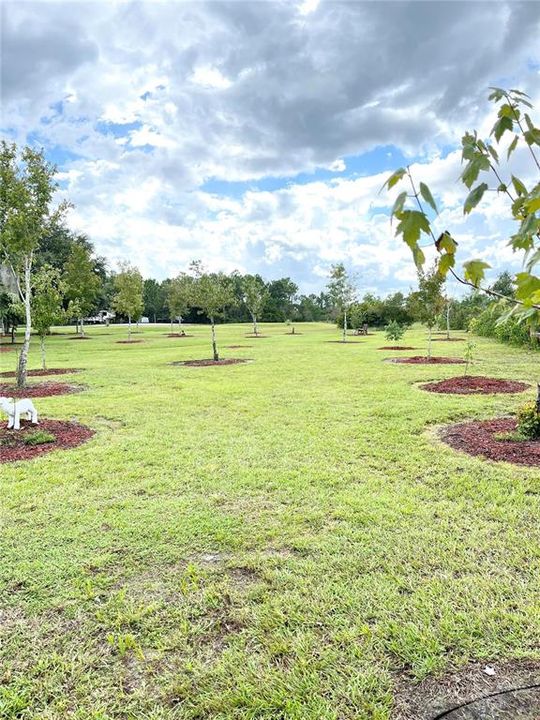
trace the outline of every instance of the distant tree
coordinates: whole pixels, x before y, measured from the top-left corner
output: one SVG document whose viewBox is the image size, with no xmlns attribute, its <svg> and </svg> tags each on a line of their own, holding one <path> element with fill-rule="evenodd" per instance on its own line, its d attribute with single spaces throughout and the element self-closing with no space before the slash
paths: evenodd
<svg viewBox="0 0 540 720">
<path fill-rule="evenodd" d="M 185 273 L 181 273 L 169 283 L 168 290 L 167 303 L 170 312 L 171 326 L 171 332 L 173 328 L 173 322 L 175 318 L 178 320 L 180 332 L 183 319 L 187 314 L 193 303 L 193 277 Z"/>
<path fill-rule="evenodd" d="M 40 339 L 40 343 L 42 359 L 42 368 L 46 370 L 46 359 L 45 338 L 50 332 L 50 326 L 61 323 L 65 315 L 63 307 L 63 301 L 65 286 L 61 279 L 60 272 L 55 268 L 48 266 L 42 266 L 35 276 L 34 283 L 34 293 L 32 299 L 32 324 Z"/>
<path fill-rule="evenodd" d="M 438 318 L 445 306 L 445 299 L 442 292 L 445 280 L 435 267 L 428 271 L 418 270 L 418 291 L 412 293 L 409 297 L 409 308 L 413 318 L 425 324 L 429 328 L 427 357 L 431 359 L 432 332 Z"/>
<path fill-rule="evenodd" d="M 257 319 L 260 317 L 262 310 L 269 295 L 266 285 L 260 276 L 256 275 L 247 275 L 242 278 L 243 300 L 251 316 L 253 324 L 253 334 L 258 335 Z"/>
<path fill-rule="evenodd" d="M 50 228 L 60 224 L 68 206 L 64 202 L 53 209 L 53 197 L 57 187 L 55 180 L 56 168 L 45 160 L 44 154 L 26 146 L 19 155 L 16 145 L 1 141 L 0 146 L 0 256 L 2 263 L 6 263 L 16 279 L 18 294 L 25 310 L 25 331 L 23 344 L 19 355 L 17 373 L 17 386 L 22 389 L 26 383 L 28 354 L 29 350 L 32 320 L 31 315 L 32 277 L 35 255 L 44 236 L 49 232 Z"/>
<path fill-rule="evenodd" d="M 267 286 L 268 294 L 263 310 L 262 319 L 271 322 L 283 322 L 292 315 L 292 306 L 296 295 L 298 291 L 298 286 L 288 278 L 280 278 L 280 279 L 269 282 Z"/>
<path fill-rule="evenodd" d="M 347 341 L 348 312 L 356 297 L 356 291 L 342 263 L 339 263 L 332 266 L 330 274 L 330 280 L 328 284 L 328 292 L 337 313 L 342 313 L 343 317 L 343 342 Z"/>
<path fill-rule="evenodd" d="M 192 293 L 192 302 L 202 312 L 206 314 L 211 324 L 211 333 L 213 356 L 214 361 L 219 361 L 215 328 L 215 321 L 218 317 L 222 317 L 226 307 L 235 304 L 235 295 L 230 280 L 224 273 L 206 273 L 199 261 L 192 263 L 190 269 L 193 274 Z"/>
<path fill-rule="evenodd" d="M 138 269 L 127 262 L 121 262 L 119 272 L 114 276 L 115 295 L 113 301 L 113 305 L 116 311 L 121 314 L 127 316 L 128 320 L 128 340 L 131 340 L 132 329 L 131 324 L 132 320 L 138 320 L 141 316 L 144 304 L 143 301 L 143 293 L 144 285 L 142 276 Z"/>
<path fill-rule="evenodd" d="M 15 332 L 20 323 L 24 322 L 25 316 L 24 306 L 17 296 L 9 292 L 0 291 L 0 319 L 2 327 L 2 333 L 7 334 L 11 334 L 11 342 L 15 343 Z"/>
<path fill-rule="evenodd" d="M 154 323 L 156 323 L 157 315 L 161 308 L 162 301 L 160 284 L 155 279 L 149 278 L 144 280 L 143 296 L 144 304 L 144 314 L 152 318 Z"/>
<path fill-rule="evenodd" d="M 94 260 L 91 251 L 84 242 L 75 242 L 72 247 L 66 264 L 64 277 L 66 298 L 70 301 L 70 314 L 77 319 L 77 329 L 84 337 L 84 319 L 91 311 L 101 286 L 100 278 L 97 273 Z"/>
</svg>

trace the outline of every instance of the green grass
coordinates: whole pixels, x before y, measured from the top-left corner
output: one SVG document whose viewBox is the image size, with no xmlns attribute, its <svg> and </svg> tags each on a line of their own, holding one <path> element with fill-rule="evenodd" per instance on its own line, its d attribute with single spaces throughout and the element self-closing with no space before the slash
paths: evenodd
<svg viewBox="0 0 540 720">
<path fill-rule="evenodd" d="M 539 470 L 475 460 L 438 443 L 430 427 L 467 418 L 488 418 L 512 412 L 535 391 L 516 396 L 446 396 L 423 393 L 414 383 L 460 374 L 460 366 L 399 366 L 382 362 L 384 357 L 410 353 L 378 352 L 377 347 L 388 344 L 381 332 L 349 347 L 324 341 L 340 337 L 333 326 L 297 325 L 303 335 L 289 336 L 285 325 L 263 326 L 266 339 L 244 339 L 248 326 L 218 327 L 222 356 L 253 358 L 252 364 L 206 368 L 172 367 L 170 361 L 210 357 L 209 328 L 192 327 L 193 338 L 168 339 L 166 326 L 142 328 L 143 344 L 116 345 L 125 328 L 87 329 L 93 340 L 75 343 L 57 335 L 48 340 L 49 366 L 80 366 L 85 372 L 56 379 L 86 385 L 84 393 L 34 400 L 42 417 L 79 420 L 97 430 L 92 441 L 74 450 L 53 452 L 31 462 L 0 465 L 1 501 L 0 595 L 0 717 L 52 719 L 221 720 L 385 720 L 392 717 L 393 682 L 405 675 L 415 681 L 473 660 L 540 658 L 540 617 Z M 538 355 L 478 338 L 476 373 L 537 381 Z M 461 355 L 465 343 L 434 343 L 433 354 Z M 425 349 L 425 332 L 418 328 L 407 333 L 402 343 Z M 14 353 L 0 354 L 2 370 L 14 367 Z M 40 365 L 37 343 L 33 342 L 31 367 Z M 251 345 L 247 349 L 226 350 L 228 344 Z"/>
</svg>

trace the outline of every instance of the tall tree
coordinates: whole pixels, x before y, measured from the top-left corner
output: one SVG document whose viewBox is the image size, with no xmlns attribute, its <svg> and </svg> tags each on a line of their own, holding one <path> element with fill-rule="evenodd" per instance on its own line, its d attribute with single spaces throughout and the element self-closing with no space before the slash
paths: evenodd
<svg viewBox="0 0 540 720">
<path fill-rule="evenodd" d="M 100 290 L 101 283 L 91 251 L 85 243 L 75 242 L 72 246 L 65 268 L 64 278 L 66 290 L 66 297 L 71 303 L 71 314 L 76 317 L 83 337 L 84 335 L 84 319 L 92 309 L 96 298 Z"/>
<path fill-rule="evenodd" d="M 211 325 L 211 337 L 214 362 L 219 360 L 215 328 L 215 320 L 223 316 L 225 308 L 234 304 L 235 296 L 230 280 L 224 273 L 209 273 L 205 272 L 200 262 L 196 261 L 190 266 L 193 274 L 192 291 L 192 303 L 209 318 Z"/>
<path fill-rule="evenodd" d="M 53 204 L 53 196 L 57 186 L 55 180 L 56 168 L 45 160 L 43 153 L 26 146 L 18 156 L 17 145 L 2 141 L 0 145 L 0 258 L 11 270 L 16 280 L 18 293 L 25 310 L 25 331 L 23 344 L 19 356 L 17 372 L 17 384 L 19 388 L 25 387 L 32 320 L 31 314 L 32 276 L 35 254 L 43 237 L 49 232 L 50 228 L 60 224 L 68 205 L 63 202 L 54 209 Z"/>
<path fill-rule="evenodd" d="M 42 368 L 46 370 L 46 359 L 45 338 L 49 333 L 52 325 L 60 323 L 65 316 L 63 301 L 65 286 L 61 279 L 60 272 L 55 268 L 48 266 L 43 266 L 36 274 L 34 282 L 34 293 L 32 299 L 32 318 L 33 326 L 39 337 L 42 359 Z"/>
<path fill-rule="evenodd" d="M 253 334 L 258 335 L 257 319 L 259 318 L 269 294 L 266 285 L 260 276 L 256 275 L 247 275 L 242 278 L 243 300 L 251 316 L 253 324 Z"/>
<path fill-rule="evenodd" d="M 328 293 L 332 299 L 333 305 L 336 311 L 343 314 L 343 342 L 347 341 L 348 312 L 356 297 L 356 291 L 342 262 L 332 266 L 330 274 L 330 280 L 328 284 Z"/>
<path fill-rule="evenodd" d="M 155 279 L 149 278 L 144 280 L 143 296 L 144 304 L 144 314 L 152 318 L 155 324 L 157 320 L 157 316 L 161 309 L 162 298 L 160 284 Z"/>
<path fill-rule="evenodd" d="M 173 327 L 173 322 L 175 318 L 177 319 L 181 330 L 182 321 L 192 305 L 193 287 L 193 278 L 185 273 L 181 273 L 170 282 L 168 289 L 167 303 L 170 312 L 171 326 L 171 332 Z"/>
<path fill-rule="evenodd" d="M 298 286 L 288 277 L 282 278 L 269 282 L 267 286 L 268 296 L 264 306 L 262 316 L 264 320 L 272 322 L 283 322 L 291 317 L 294 298 L 298 291 Z"/>
<path fill-rule="evenodd" d="M 143 293 L 144 285 L 142 276 L 138 269 L 127 262 L 120 263 L 120 270 L 114 279 L 114 284 L 116 292 L 113 302 L 113 306 L 118 313 L 127 316 L 128 320 L 128 340 L 131 340 L 131 335 L 132 331 L 131 324 L 132 319 L 137 320 L 141 317 L 144 304 L 143 299 Z"/>
</svg>

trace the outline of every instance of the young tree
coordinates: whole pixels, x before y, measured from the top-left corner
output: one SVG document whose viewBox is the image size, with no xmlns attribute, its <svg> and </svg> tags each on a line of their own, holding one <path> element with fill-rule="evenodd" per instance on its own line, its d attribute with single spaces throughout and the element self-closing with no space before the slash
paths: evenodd
<svg viewBox="0 0 540 720">
<path fill-rule="evenodd" d="M 19 356 L 17 372 L 17 385 L 20 389 L 26 385 L 27 366 L 32 320 L 31 313 L 32 277 L 35 254 L 43 237 L 48 233 L 51 227 L 59 224 L 68 206 L 63 202 L 55 208 L 52 207 L 53 196 L 57 186 L 55 180 L 56 168 L 46 161 L 42 152 L 25 147 L 18 158 L 17 145 L 2 141 L 0 145 L 0 260 L 8 266 L 16 280 L 18 294 L 25 310 L 25 331 L 23 344 Z"/>
<path fill-rule="evenodd" d="M 65 268 L 64 280 L 66 297 L 71 303 L 71 314 L 77 318 L 78 330 L 80 325 L 81 335 L 84 336 L 84 318 L 91 311 L 100 290 L 101 282 L 96 270 L 95 262 L 92 256 L 91 250 L 85 243 L 75 242 L 72 246 Z"/>
<path fill-rule="evenodd" d="M 59 271 L 49 266 L 43 266 L 36 274 L 34 282 L 34 293 L 32 299 L 32 318 L 33 326 L 39 337 L 42 357 L 42 368 L 46 370 L 46 361 L 45 338 L 50 331 L 51 326 L 61 322 L 65 315 L 63 308 L 63 301 L 65 286 L 61 279 Z"/>
<path fill-rule="evenodd" d="M 429 334 L 428 341 L 427 357 L 431 359 L 432 332 L 438 317 L 443 310 L 445 305 L 445 299 L 441 291 L 444 284 L 444 279 L 435 267 L 428 271 L 419 270 L 418 275 L 418 283 L 419 287 L 418 291 L 411 293 L 408 300 L 410 312 L 413 318 L 427 325 Z"/>
<path fill-rule="evenodd" d="M 256 275 L 245 275 L 242 279 L 243 300 L 251 316 L 253 324 L 253 334 L 257 336 L 258 334 L 257 319 L 259 318 L 265 303 L 268 299 L 269 295 L 266 285 L 260 276 Z"/>
<path fill-rule="evenodd" d="M 127 262 L 120 263 L 120 270 L 114 279 L 114 284 L 116 292 L 113 302 L 113 306 L 117 312 L 128 317 L 128 340 L 131 341 L 131 323 L 132 319 L 138 320 L 141 316 L 144 304 L 143 299 L 143 290 L 144 286 L 143 279 L 138 269 Z"/>
<path fill-rule="evenodd" d="M 206 314 L 211 324 L 211 333 L 213 356 L 214 361 L 219 361 L 219 356 L 216 339 L 215 324 L 216 318 L 223 316 L 225 308 L 234 304 L 235 296 L 230 280 L 224 273 L 205 273 L 199 261 L 191 264 L 191 270 L 194 275 L 192 283 L 192 301 L 194 306 L 199 308 L 200 312 Z"/>
<path fill-rule="evenodd" d="M 179 331 L 182 332 L 181 325 L 183 319 L 188 312 L 192 304 L 192 300 L 193 278 L 185 273 L 181 273 L 171 281 L 168 288 L 167 303 L 169 308 L 171 323 L 171 331 L 172 333 L 174 317 L 178 319 L 179 327 Z"/>
<path fill-rule="evenodd" d="M 337 312 L 343 314 L 343 342 L 347 341 L 348 312 L 356 297 L 356 291 L 342 263 L 339 263 L 332 266 L 330 274 L 330 280 L 327 286 L 334 308 Z"/>
</svg>

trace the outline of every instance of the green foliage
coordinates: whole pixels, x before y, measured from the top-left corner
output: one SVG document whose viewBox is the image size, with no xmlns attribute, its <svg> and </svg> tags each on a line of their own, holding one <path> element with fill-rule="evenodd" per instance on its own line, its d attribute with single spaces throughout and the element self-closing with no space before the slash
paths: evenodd
<svg viewBox="0 0 540 720">
<path fill-rule="evenodd" d="M 210 318 L 212 322 L 218 317 L 222 317 L 226 308 L 236 302 L 231 280 L 227 275 L 221 272 L 217 273 L 209 273 L 204 271 L 200 262 L 194 262 L 191 266 L 191 270 L 193 274 L 191 282 L 191 297 L 193 305 Z"/>
<path fill-rule="evenodd" d="M 166 303 L 169 309 L 171 320 L 177 318 L 184 318 L 188 312 L 193 303 L 193 278 L 185 273 L 180 273 L 177 277 L 169 282 Z"/>
<path fill-rule="evenodd" d="M 385 328 L 385 337 L 389 340 L 396 341 L 400 340 L 403 336 L 405 331 L 404 327 L 395 321 L 391 321 Z"/>
<path fill-rule="evenodd" d="M 92 255 L 92 251 L 86 243 L 75 242 L 72 246 L 65 268 L 64 280 L 66 298 L 72 302 L 73 315 L 80 318 L 85 317 L 92 309 L 96 298 L 99 292 L 101 283 L 97 270 L 95 260 Z"/>
<path fill-rule="evenodd" d="M 143 290 L 144 286 L 142 276 L 137 268 L 126 262 L 120 264 L 120 270 L 114 279 L 114 284 L 116 292 L 113 301 L 113 305 L 116 311 L 121 314 L 127 316 L 131 322 L 131 319 L 138 320 L 141 316 L 144 304 L 143 297 Z"/>
<path fill-rule="evenodd" d="M 56 440 L 56 436 L 52 433 L 45 430 L 36 430 L 26 434 L 23 438 L 23 442 L 25 445 L 34 446 L 51 443 Z"/>
<path fill-rule="evenodd" d="M 444 279 L 438 272 L 436 268 L 426 271 L 418 271 L 418 290 L 410 294 L 408 300 L 408 309 L 414 319 L 426 324 L 430 329 L 435 326 L 437 318 L 443 310 L 446 302 L 442 290 L 444 283 Z"/>
<path fill-rule="evenodd" d="M 36 273 L 33 284 L 32 311 L 32 325 L 39 336 L 43 338 L 49 333 L 51 326 L 63 322 L 65 315 L 62 304 L 65 290 L 65 286 L 57 269 L 44 265 Z"/>
<path fill-rule="evenodd" d="M 464 353 L 465 367 L 464 374 L 467 375 L 469 370 L 469 367 L 473 364 L 475 355 L 476 344 L 469 335 L 466 345 Z"/>
<path fill-rule="evenodd" d="M 248 310 L 253 318 L 258 318 L 269 296 L 266 285 L 260 276 L 256 275 L 247 275 L 242 278 L 243 300 Z"/>
<path fill-rule="evenodd" d="M 517 432 L 524 438 L 532 440 L 540 440 L 540 412 L 538 412 L 537 404 L 533 401 L 525 404 L 518 409 L 517 416 Z"/>
</svg>

